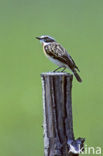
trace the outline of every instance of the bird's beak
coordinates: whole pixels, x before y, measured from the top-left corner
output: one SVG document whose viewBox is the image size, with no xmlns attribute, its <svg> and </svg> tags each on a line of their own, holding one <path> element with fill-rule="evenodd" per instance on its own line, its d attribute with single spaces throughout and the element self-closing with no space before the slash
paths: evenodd
<svg viewBox="0 0 103 156">
<path fill-rule="evenodd" d="M 36 37 L 36 39 L 40 40 L 41 38 L 40 37 Z"/>
</svg>

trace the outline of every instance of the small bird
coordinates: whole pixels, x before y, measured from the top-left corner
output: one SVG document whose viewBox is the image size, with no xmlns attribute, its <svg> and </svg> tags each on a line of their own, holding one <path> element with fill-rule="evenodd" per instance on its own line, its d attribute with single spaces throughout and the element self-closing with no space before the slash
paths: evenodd
<svg viewBox="0 0 103 156">
<path fill-rule="evenodd" d="M 49 36 L 45 35 L 38 37 L 35 38 L 41 41 L 45 55 L 54 63 L 58 66 L 59 66 L 58 68 L 53 71 L 54 72 L 61 68 L 62 68 L 64 69 L 60 72 L 62 72 L 67 68 L 68 68 L 72 71 L 76 78 L 78 82 L 82 82 L 82 80 L 77 72 L 77 70 L 80 72 L 73 59 L 72 58 L 65 49 L 65 48 L 62 47 L 60 43 L 59 45 L 58 41 L 57 43 L 55 39 Z"/>
</svg>

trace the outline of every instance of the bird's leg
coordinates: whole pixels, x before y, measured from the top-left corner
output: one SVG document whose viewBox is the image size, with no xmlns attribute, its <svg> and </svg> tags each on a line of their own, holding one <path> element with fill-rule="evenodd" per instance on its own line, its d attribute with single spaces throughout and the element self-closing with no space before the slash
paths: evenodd
<svg viewBox="0 0 103 156">
<path fill-rule="evenodd" d="M 57 68 L 52 72 L 56 72 L 56 71 L 61 68 L 63 67 L 59 67 Z"/>
<path fill-rule="evenodd" d="M 65 66 L 61 72 L 65 72 L 64 71 L 66 68 Z"/>
</svg>

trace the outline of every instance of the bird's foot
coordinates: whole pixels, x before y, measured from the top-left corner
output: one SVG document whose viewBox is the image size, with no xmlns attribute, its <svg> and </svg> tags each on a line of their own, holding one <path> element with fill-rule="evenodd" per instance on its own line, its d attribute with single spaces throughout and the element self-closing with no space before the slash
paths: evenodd
<svg viewBox="0 0 103 156">
<path fill-rule="evenodd" d="M 52 72 L 56 72 L 56 71 L 61 68 L 63 67 L 59 67 L 57 68 Z"/>
<path fill-rule="evenodd" d="M 65 66 L 61 72 L 64 72 L 66 68 Z"/>
</svg>

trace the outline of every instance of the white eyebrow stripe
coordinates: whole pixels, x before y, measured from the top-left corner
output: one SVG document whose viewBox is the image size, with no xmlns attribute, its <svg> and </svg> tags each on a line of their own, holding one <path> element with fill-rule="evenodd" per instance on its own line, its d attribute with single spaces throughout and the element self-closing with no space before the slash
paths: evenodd
<svg viewBox="0 0 103 156">
<path fill-rule="evenodd" d="M 40 37 L 40 38 L 44 38 L 47 37 L 51 39 L 56 40 L 52 37 L 47 35 L 43 35 L 41 36 Z"/>
<path fill-rule="evenodd" d="M 41 38 L 47 37 L 45 36 L 41 36 Z"/>
</svg>

